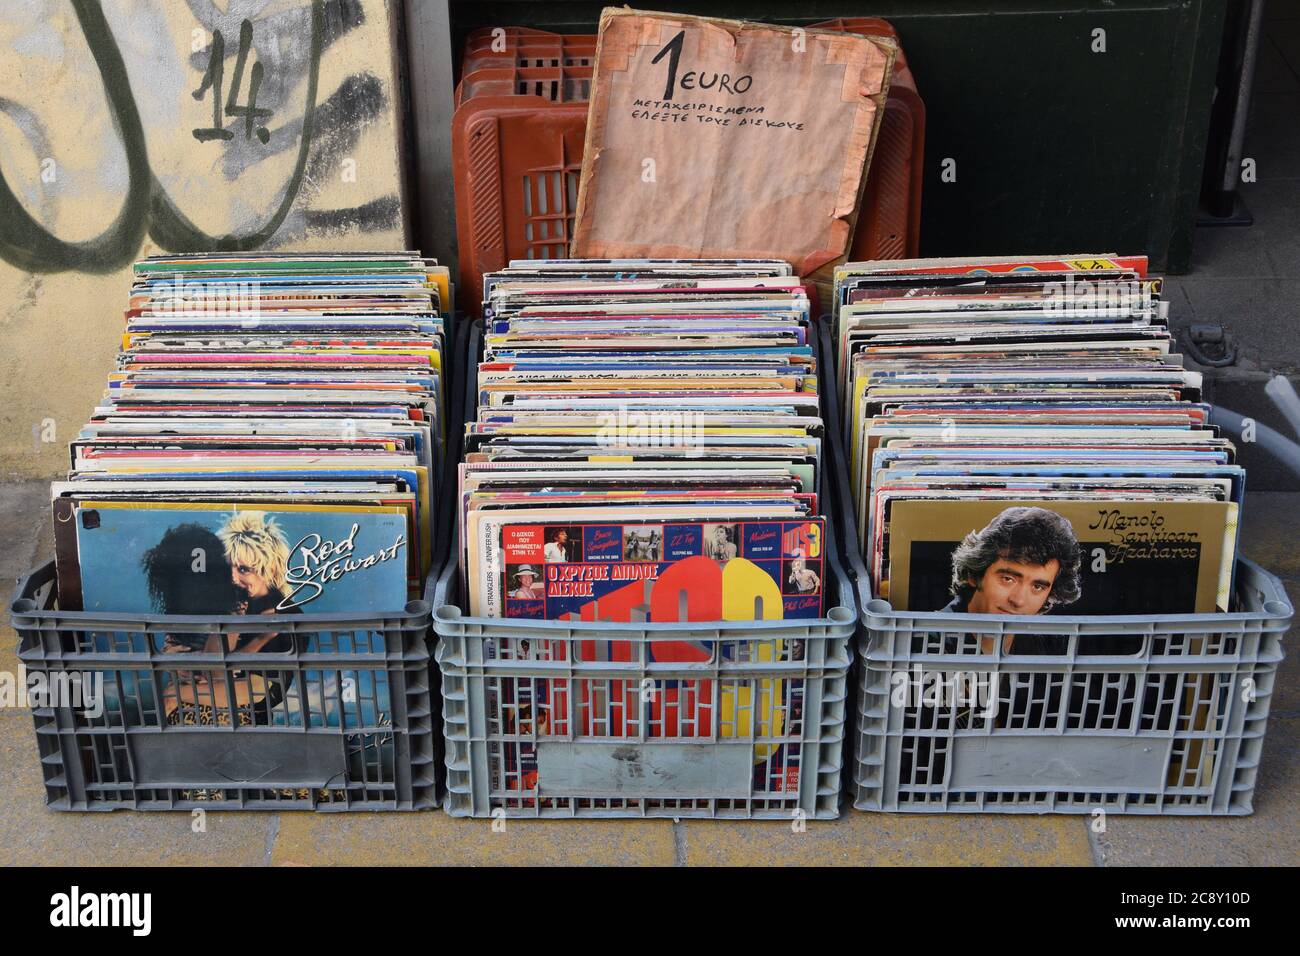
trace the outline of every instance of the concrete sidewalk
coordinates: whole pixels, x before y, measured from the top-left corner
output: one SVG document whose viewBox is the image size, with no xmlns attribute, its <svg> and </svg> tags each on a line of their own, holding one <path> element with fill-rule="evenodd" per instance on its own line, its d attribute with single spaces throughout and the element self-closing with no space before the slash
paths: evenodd
<svg viewBox="0 0 1300 956">
<path fill-rule="evenodd" d="M 208 813 L 205 832 L 194 833 L 189 813 L 67 814 L 46 810 L 30 713 L 0 709 L 0 865 L 536 865 L 540 864 L 651 865 L 1294 865 L 1300 861 L 1300 758 L 1295 740 L 1300 727 L 1300 667 L 1293 652 L 1280 668 L 1252 817 L 1242 818 L 1164 818 L 1108 816 L 1104 834 L 1093 833 L 1089 817 L 962 816 L 864 814 L 845 807 L 839 821 L 809 822 L 802 833 L 780 822 L 650 821 L 506 821 L 503 832 L 495 832 L 490 821 L 453 820 L 440 812 L 412 814 Z M 1294 547 L 1300 527 L 1300 491 L 1249 495 L 1243 537 L 1246 553 L 1283 578 L 1294 601 L 1300 598 L 1300 556 Z M 0 578 L 8 592 L 16 578 L 49 557 L 52 547 L 45 482 L 0 487 L 0 539 L 9 544 L 0 554 Z M 0 670 L 16 672 L 15 635 L 6 618 L 0 633 Z"/>
</svg>

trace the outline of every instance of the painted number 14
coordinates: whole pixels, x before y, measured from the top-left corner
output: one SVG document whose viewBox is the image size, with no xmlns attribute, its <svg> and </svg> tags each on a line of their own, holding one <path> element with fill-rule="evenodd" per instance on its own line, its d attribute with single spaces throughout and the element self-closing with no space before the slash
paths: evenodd
<svg viewBox="0 0 1300 956">
<path fill-rule="evenodd" d="M 267 144 L 270 133 L 259 121 L 271 115 L 271 110 L 257 107 L 256 103 L 264 72 L 263 64 L 258 60 L 251 67 L 247 105 L 242 107 L 236 104 L 241 88 L 252 40 L 252 23 L 246 18 L 240 25 L 240 36 L 233 79 L 224 108 L 225 116 L 244 117 L 245 139 L 249 139 L 255 134 L 261 143 Z M 192 95 L 198 101 L 211 89 L 213 94 L 213 123 L 212 127 L 193 129 L 193 137 L 202 142 L 217 140 L 228 141 L 234 137 L 234 132 L 224 129 L 221 104 L 225 55 L 224 38 L 220 30 L 214 30 L 209 59 L 201 85 Z"/>
</svg>

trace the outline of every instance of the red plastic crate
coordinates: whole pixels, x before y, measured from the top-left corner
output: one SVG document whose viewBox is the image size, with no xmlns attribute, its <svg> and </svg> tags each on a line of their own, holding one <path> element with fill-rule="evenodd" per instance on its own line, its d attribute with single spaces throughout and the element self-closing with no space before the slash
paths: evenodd
<svg viewBox="0 0 1300 956">
<path fill-rule="evenodd" d="M 596 35 L 560 35 L 528 28 L 484 28 L 474 31 L 468 36 L 462 58 L 460 75 L 464 77 L 480 69 L 511 67 L 558 67 L 593 66 L 597 39 Z"/>
<path fill-rule="evenodd" d="M 453 171 L 456 199 L 460 287 L 467 291 L 465 301 L 481 301 L 482 274 L 504 268 L 510 259 L 566 257 L 573 227 L 596 42 L 596 36 L 561 35 L 525 28 L 506 28 L 503 35 L 486 28 L 473 32 L 466 41 L 452 130 Z M 903 258 L 917 256 L 925 111 L 900 48 L 850 254 L 853 260 Z M 897 38 L 887 21 L 864 18 L 827 21 L 814 27 Z"/>
<path fill-rule="evenodd" d="M 589 98 L 593 67 L 570 67 L 540 66 L 536 67 L 485 67 L 465 75 L 457 86 L 455 95 L 458 108 L 463 100 L 518 96 L 537 97 L 552 103 L 582 103 L 584 111 Z"/>
<path fill-rule="evenodd" d="M 886 105 L 849 257 L 853 261 L 918 257 L 924 150 L 925 108 L 900 42 Z M 814 24 L 810 28 L 899 39 L 892 25 L 880 18 L 838 18 Z"/>
</svg>

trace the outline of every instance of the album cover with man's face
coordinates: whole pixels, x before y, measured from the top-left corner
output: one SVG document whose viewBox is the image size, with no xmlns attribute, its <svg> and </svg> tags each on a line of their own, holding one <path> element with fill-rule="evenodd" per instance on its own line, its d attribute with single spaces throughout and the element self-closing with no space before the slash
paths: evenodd
<svg viewBox="0 0 1300 956">
<path fill-rule="evenodd" d="M 1160 614 L 1210 612 L 1227 609 L 1236 539 L 1237 506 L 1233 503 L 1172 501 L 904 500 L 893 502 L 888 532 L 888 598 L 894 609 L 1016 615 Z"/>
</svg>

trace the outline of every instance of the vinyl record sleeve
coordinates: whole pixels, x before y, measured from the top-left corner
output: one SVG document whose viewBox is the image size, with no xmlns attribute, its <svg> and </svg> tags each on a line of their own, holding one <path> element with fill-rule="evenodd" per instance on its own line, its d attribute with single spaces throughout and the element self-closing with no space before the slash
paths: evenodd
<svg viewBox="0 0 1300 956">
<path fill-rule="evenodd" d="M 889 602 L 898 610 L 938 611 L 950 603 L 955 549 L 969 534 L 981 535 L 994 519 L 1011 508 L 1042 508 L 1064 517 L 1073 529 L 1080 552 L 1080 594 L 1074 601 L 1050 610 L 1063 614 L 1126 614 L 1205 613 L 1227 609 L 1228 595 L 1223 568 L 1231 568 L 1236 549 L 1237 505 L 1229 502 L 1127 501 L 1115 496 L 1111 500 L 1079 501 L 1024 499 L 992 501 L 904 500 L 893 502 L 888 531 Z"/>
<path fill-rule="evenodd" d="M 624 518 L 597 523 L 504 525 L 500 530 L 504 564 L 501 574 L 502 616 L 577 621 L 663 622 L 803 618 L 821 618 L 824 586 L 824 524 L 819 518 L 799 521 L 639 521 L 633 511 Z"/>
</svg>

